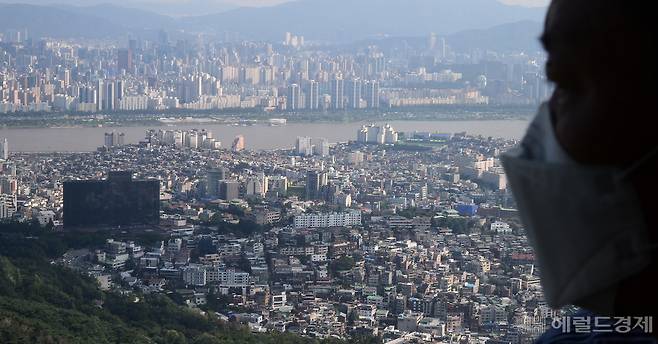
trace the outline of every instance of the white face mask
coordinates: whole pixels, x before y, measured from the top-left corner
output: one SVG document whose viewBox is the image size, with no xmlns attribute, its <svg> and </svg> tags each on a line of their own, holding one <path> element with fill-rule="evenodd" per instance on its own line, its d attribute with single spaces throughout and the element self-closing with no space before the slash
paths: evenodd
<svg viewBox="0 0 658 344">
<path fill-rule="evenodd" d="M 500 157 L 516 200 L 529 242 L 533 246 L 540 270 L 543 289 L 549 306 L 556 308 L 571 304 L 579 305 L 599 314 L 613 314 L 615 297 L 619 282 L 641 271 L 650 263 L 654 246 L 648 238 L 647 228 L 636 192 L 628 180 L 628 176 L 655 155 L 655 151 L 627 170 L 610 167 L 590 167 L 573 162 L 557 143 L 550 119 L 548 106 L 543 104 L 520 146 Z"/>
</svg>

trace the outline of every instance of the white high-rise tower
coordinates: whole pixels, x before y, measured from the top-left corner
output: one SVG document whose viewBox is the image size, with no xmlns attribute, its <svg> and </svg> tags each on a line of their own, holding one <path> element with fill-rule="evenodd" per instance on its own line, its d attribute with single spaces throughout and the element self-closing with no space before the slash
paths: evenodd
<svg viewBox="0 0 658 344">
<path fill-rule="evenodd" d="M 9 156 L 9 146 L 7 138 L 3 138 L 0 142 L 0 158 L 3 160 L 8 160 Z"/>
</svg>

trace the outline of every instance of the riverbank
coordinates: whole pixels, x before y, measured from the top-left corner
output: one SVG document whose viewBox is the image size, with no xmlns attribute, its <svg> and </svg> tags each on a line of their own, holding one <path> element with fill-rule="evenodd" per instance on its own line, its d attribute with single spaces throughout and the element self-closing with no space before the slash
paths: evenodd
<svg viewBox="0 0 658 344">
<path fill-rule="evenodd" d="M 0 138 L 7 138 L 12 152 L 70 152 L 93 151 L 104 144 L 104 133 L 113 130 L 124 133 L 126 143 L 136 143 L 144 139 L 147 130 L 203 129 L 211 131 L 214 137 L 223 142 L 223 147 L 229 147 L 236 135 L 244 135 L 247 149 L 257 150 L 288 149 L 293 147 L 298 136 L 307 136 L 315 138 L 325 138 L 330 142 L 343 142 L 356 139 L 357 130 L 364 124 L 373 123 L 380 125 L 390 123 L 397 132 L 431 132 L 452 133 L 465 132 L 470 135 L 477 135 L 516 139 L 521 138 L 530 120 L 502 119 L 504 120 L 476 120 L 462 121 L 458 120 L 442 121 L 399 120 L 348 122 L 350 123 L 290 123 L 286 125 L 272 126 L 264 124 L 242 125 L 183 123 L 175 125 L 148 125 L 117 127 L 22 128 L 0 128 Z"/>
<path fill-rule="evenodd" d="M 536 112 L 536 106 L 472 106 L 445 106 L 399 109 L 361 110 L 314 112 L 269 112 L 241 109 L 191 112 L 187 111 L 175 111 L 140 113 L 133 112 L 101 114 L 30 113 L 0 114 L 0 128 L 72 128 L 95 127 L 128 127 L 195 124 L 238 125 L 246 125 L 269 124 L 270 119 L 284 119 L 289 123 L 317 123 L 322 124 L 391 121 L 464 121 L 499 120 L 527 120 Z"/>
</svg>

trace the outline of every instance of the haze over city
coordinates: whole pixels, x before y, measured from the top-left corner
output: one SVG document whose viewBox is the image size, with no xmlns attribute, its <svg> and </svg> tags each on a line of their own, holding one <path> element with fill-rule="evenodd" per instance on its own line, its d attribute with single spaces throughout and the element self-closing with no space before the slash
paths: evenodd
<svg viewBox="0 0 658 344">
<path fill-rule="evenodd" d="M 568 30 L 554 29 L 558 17 L 544 25 L 548 0 L 46 0 L 0 1 L 0 343 L 279 344 L 526 344 L 553 332 L 567 336 L 583 313 L 580 304 L 593 305 L 604 315 L 621 289 L 616 277 L 646 263 L 644 254 L 654 251 L 633 208 L 656 193 L 633 195 L 633 185 L 646 184 L 643 158 L 626 173 L 627 160 L 602 167 L 597 159 L 625 156 L 623 150 L 647 146 L 635 136 L 642 130 L 616 120 L 622 106 L 636 106 L 650 87 L 640 82 L 644 69 L 627 62 L 609 79 L 599 78 L 626 53 L 625 44 L 650 41 L 635 31 L 619 37 L 638 39 L 607 44 L 618 37 L 585 30 L 598 39 L 574 40 L 563 37 L 597 21 L 574 22 Z M 608 317 L 579 323 L 576 332 L 589 335 L 600 327 L 616 334 L 630 332 L 629 320 Z M 651 316 L 633 317 L 633 335 L 649 335 L 653 329 Z M 619 237 L 633 219 L 639 230 Z M 606 51 L 592 60 L 589 44 Z M 550 50 L 568 45 L 570 54 L 556 54 Z M 629 137 L 610 141 L 609 132 Z M 568 69 L 587 60 L 587 69 Z M 592 159 L 588 151 L 603 152 Z"/>
<path fill-rule="evenodd" d="M 84 0 L 2 0 L 0 3 L 18 3 L 40 5 L 61 5 L 84 6 L 91 6 L 103 4 L 109 4 L 118 6 L 148 10 L 161 14 L 173 16 L 201 15 L 216 12 L 220 12 L 241 7 L 260 7 L 271 6 L 298 0 Z M 500 0 L 504 3 L 532 7 L 541 7 L 548 5 L 548 0 Z"/>
</svg>

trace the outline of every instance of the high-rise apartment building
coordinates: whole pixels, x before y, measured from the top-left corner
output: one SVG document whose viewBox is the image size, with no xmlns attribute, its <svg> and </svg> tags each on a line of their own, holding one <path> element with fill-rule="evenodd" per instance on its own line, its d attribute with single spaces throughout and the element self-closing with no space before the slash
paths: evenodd
<svg viewBox="0 0 658 344">
<path fill-rule="evenodd" d="M 122 99 L 124 96 L 126 91 L 125 88 L 125 82 L 122 80 L 118 80 L 116 81 L 115 98 L 115 107 L 117 107 L 118 101 Z"/>
<path fill-rule="evenodd" d="M 98 111 L 102 111 L 104 108 L 106 92 L 105 84 L 104 84 L 103 80 L 97 80 L 96 83 L 96 91 L 97 97 L 96 101 L 97 109 Z"/>
<path fill-rule="evenodd" d="M 362 83 L 360 79 L 354 79 L 349 81 L 346 92 L 348 104 L 349 108 L 356 109 L 361 108 L 362 90 Z"/>
<path fill-rule="evenodd" d="M 0 220 L 12 218 L 16 211 L 17 207 L 17 199 L 15 194 L 11 194 L 1 193 L 0 196 Z"/>
<path fill-rule="evenodd" d="M 0 142 L 0 159 L 4 160 L 8 160 L 9 158 L 9 144 L 7 138 L 3 138 Z"/>
<path fill-rule="evenodd" d="M 335 110 L 341 110 L 345 108 L 344 95 L 344 80 L 341 78 L 336 78 L 331 81 L 331 108 Z"/>
<path fill-rule="evenodd" d="M 296 153 L 299 155 L 308 156 L 313 154 L 313 150 L 312 141 L 311 137 L 298 137 L 296 141 Z"/>
<path fill-rule="evenodd" d="M 115 110 L 115 100 L 116 96 L 115 87 L 115 83 L 113 82 L 108 82 L 105 86 L 105 93 L 103 99 L 103 109 L 106 110 L 111 111 Z"/>
<path fill-rule="evenodd" d="M 313 110 L 319 109 L 320 105 L 319 84 L 316 80 L 310 80 L 306 85 L 305 95 L 307 99 L 306 102 L 306 108 Z"/>
<path fill-rule="evenodd" d="M 398 134 L 393 128 L 390 124 L 387 124 L 383 126 L 370 125 L 366 126 L 362 126 L 357 132 L 357 142 L 362 143 L 389 144 L 393 144 L 397 143 L 398 139 Z"/>
<path fill-rule="evenodd" d="M 366 102 L 368 108 L 379 108 L 380 102 L 379 96 L 380 92 L 380 88 L 378 80 L 372 80 L 365 83 L 364 88 L 364 98 Z"/>
<path fill-rule="evenodd" d="M 104 146 L 110 148 L 110 147 L 114 147 L 123 146 L 125 143 L 125 134 L 123 133 L 111 132 L 109 133 L 105 133 L 104 138 Z"/>
<path fill-rule="evenodd" d="M 329 142 L 327 139 L 323 138 L 318 138 L 313 140 L 313 154 L 316 155 L 324 157 L 329 155 L 330 151 L 330 147 Z"/>
<path fill-rule="evenodd" d="M 269 184 L 268 177 L 261 173 L 256 176 L 251 177 L 247 179 L 246 188 L 246 195 L 253 196 L 264 197 L 267 193 L 269 189 Z"/>
<path fill-rule="evenodd" d="M 301 90 L 298 84 L 292 84 L 288 87 L 287 104 L 287 109 L 292 111 L 302 109 L 303 101 L 301 95 Z"/>
</svg>

